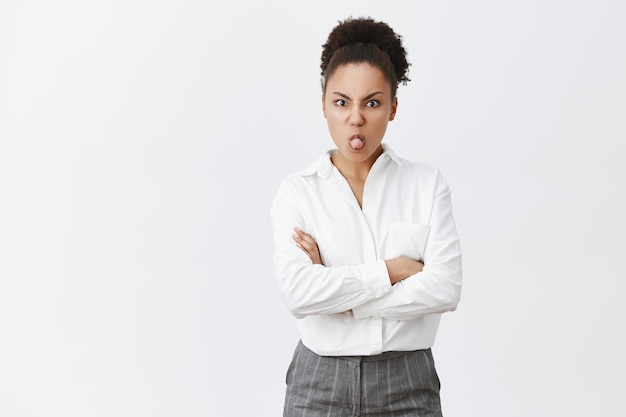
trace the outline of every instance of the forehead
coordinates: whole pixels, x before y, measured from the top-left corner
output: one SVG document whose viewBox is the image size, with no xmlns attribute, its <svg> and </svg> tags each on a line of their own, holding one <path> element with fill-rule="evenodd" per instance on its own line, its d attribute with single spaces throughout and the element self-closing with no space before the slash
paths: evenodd
<svg viewBox="0 0 626 417">
<path fill-rule="evenodd" d="M 350 63 L 339 66 L 326 82 L 326 93 L 340 92 L 346 94 L 360 96 L 366 95 L 376 91 L 380 91 L 384 93 L 391 93 L 391 85 L 379 68 L 368 63 Z"/>
</svg>

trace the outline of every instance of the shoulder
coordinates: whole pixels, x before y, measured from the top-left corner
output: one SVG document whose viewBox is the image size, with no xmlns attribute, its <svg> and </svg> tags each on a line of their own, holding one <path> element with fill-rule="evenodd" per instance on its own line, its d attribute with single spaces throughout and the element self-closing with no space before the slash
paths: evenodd
<svg viewBox="0 0 626 417">
<path fill-rule="evenodd" d="M 331 158 L 333 151 L 329 150 L 322 155 L 316 160 L 303 169 L 288 174 L 282 179 L 281 184 L 300 184 L 308 182 L 317 178 L 325 178 L 331 173 L 333 166 L 330 158 Z"/>
<path fill-rule="evenodd" d="M 394 163 L 390 165 L 397 167 L 398 171 L 405 175 L 416 175 L 423 178 L 436 177 L 441 175 L 439 168 L 429 164 L 412 160 L 399 156 L 393 151 L 389 145 L 385 144 L 384 145 L 385 152 Z"/>
<path fill-rule="evenodd" d="M 397 179 L 403 178 L 404 185 L 408 187 L 416 187 L 422 191 L 431 190 L 436 193 L 439 190 L 447 188 L 447 184 L 440 168 L 430 164 L 397 156 L 387 145 L 386 150 L 394 163 L 388 164 L 394 167 Z"/>
<path fill-rule="evenodd" d="M 329 176 L 333 167 L 330 158 L 332 154 L 331 149 L 322 155 L 316 160 L 303 169 L 289 173 L 280 180 L 277 193 L 279 195 L 289 195 L 293 196 L 296 194 L 304 191 L 311 187 L 316 187 L 316 184 L 321 180 Z"/>
<path fill-rule="evenodd" d="M 421 175 L 430 176 L 435 176 L 440 175 L 440 170 L 439 168 L 429 164 L 406 159 L 404 158 L 399 158 L 400 164 L 403 170 Z"/>
</svg>

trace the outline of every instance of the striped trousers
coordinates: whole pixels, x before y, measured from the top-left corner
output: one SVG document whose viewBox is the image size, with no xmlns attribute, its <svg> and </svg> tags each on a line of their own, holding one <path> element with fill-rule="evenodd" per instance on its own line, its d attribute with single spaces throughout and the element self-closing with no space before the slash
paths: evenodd
<svg viewBox="0 0 626 417">
<path fill-rule="evenodd" d="M 300 341 L 295 350 L 292 361 L 287 372 L 284 417 L 364 417 L 368 416 L 385 417 L 442 417 L 439 391 L 440 383 L 436 372 L 431 349 L 403 352 L 388 352 L 373 356 L 352 356 L 344 357 L 320 356 L 311 351 Z"/>
</svg>

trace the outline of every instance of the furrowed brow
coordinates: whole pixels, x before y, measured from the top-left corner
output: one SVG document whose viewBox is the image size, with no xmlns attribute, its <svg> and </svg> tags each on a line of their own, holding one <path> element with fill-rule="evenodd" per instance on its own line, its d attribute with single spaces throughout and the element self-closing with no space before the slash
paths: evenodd
<svg viewBox="0 0 626 417">
<path fill-rule="evenodd" d="M 375 96 L 379 94 L 383 94 L 383 92 L 379 91 L 377 91 L 370 94 L 363 99 L 363 101 L 367 101 L 374 97 Z"/>
<path fill-rule="evenodd" d="M 370 94 L 363 98 L 363 101 L 367 101 L 374 97 L 375 96 L 384 93 L 381 91 L 377 91 Z M 334 91 L 333 94 L 337 95 L 345 99 L 350 100 L 352 99 L 347 95 L 343 93 L 336 91 Z"/>
<path fill-rule="evenodd" d="M 350 97 L 343 93 L 335 91 L 335 92 L 332 93 L 336 95 L 337 95 L 347 100 L 350 100 Z"/>
</svg>

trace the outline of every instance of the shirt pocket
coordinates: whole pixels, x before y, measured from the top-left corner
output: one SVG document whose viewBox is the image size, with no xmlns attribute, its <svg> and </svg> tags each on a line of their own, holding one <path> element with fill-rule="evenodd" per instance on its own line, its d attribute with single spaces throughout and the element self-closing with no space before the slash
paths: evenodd
<svg viewBox="0 0 626 417">
<path fill-rule="evenodd" d="M 408 257 L 414 260 L 423 261 L 424 252 L 430 230 L 430 226 L 427 224 L 404 222 L 391 222 L 383 244 L 384 258 L 387 259 L 404 256 Z"/>
</svg>

